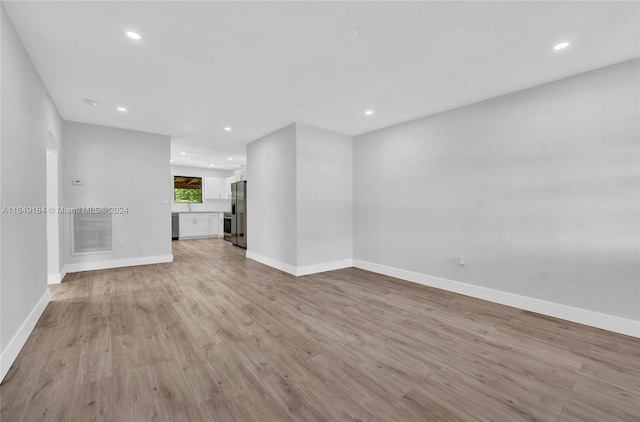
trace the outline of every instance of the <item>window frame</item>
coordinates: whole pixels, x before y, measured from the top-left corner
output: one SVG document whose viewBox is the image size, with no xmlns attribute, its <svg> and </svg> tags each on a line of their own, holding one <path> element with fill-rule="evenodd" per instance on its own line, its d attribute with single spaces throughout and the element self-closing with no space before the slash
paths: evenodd
<svg viewBox="0 0 640 422">
<path fill-rule="evenodd" d="M 173 195 L 173 202 L 177 204 L 202 204 L 204 200 L 204 177 L 198 176 L 189 176 L 173 175 L 173 186 L 174 184 L 173 190 L 174 194 Z M 176 189 L 190 189 L 186 188 L 176 187 L 176 178 L 195 179 L 200 179 L 199 189 L 200 193 L 199 198 L 201 199 L 198 201 L 180 200 L 176 200 Z M 194 187 L 193 190 L 197 190 Z"/>
</svg>

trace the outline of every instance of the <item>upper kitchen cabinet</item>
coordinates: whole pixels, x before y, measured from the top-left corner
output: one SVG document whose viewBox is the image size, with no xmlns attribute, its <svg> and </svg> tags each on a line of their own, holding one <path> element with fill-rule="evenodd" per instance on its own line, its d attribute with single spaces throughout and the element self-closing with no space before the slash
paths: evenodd
<svg viewBox="0 0 640 422">
<path fill-rule="evenodd" d="M 224 179 L 224 199 L 231 199 L 231 184 L 235 182 L 236 182 L 236 180 L 235 176 L 231 176 Z"/>
<path fill-rule="evenodd" d="M 205 199 L 226 199 L 229 197 L 225 195 L 225 179 L 213 177 L 205 177 Z"/>
<path fill-rule="evenodd" d="M 204 199 L 231 199 L 231 184 L 237 181 L 235 176 L 225 178 L 211 177 L 206 177 L 204 180 Z"/>
</svg>

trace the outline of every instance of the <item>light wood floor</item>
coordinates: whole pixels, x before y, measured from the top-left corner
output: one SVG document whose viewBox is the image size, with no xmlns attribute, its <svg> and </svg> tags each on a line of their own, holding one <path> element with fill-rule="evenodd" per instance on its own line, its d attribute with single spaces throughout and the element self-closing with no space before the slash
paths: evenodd
<svg viewBox="0 0 640 422">
<path fill-rule="evenodd" d="M 61 285 L 51 287 L 53 299 L 0 388 L 2 421 L 348 421 L 618 421 L 640 421 L 640 340 L 453 294 L 354 269 L 349 269 L 296 278 L 244 258 L 244 251 L 224 241 L 215 239 L 174 242 L 175 263 L 70 274 Z"/>
</svg>

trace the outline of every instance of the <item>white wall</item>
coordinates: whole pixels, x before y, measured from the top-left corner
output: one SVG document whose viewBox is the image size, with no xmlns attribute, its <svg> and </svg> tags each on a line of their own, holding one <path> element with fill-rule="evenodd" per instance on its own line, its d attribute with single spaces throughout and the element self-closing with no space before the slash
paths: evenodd
<svg viewBox="0 0 640 422">
<path fill-rule="evenodd" d="M 170 150 L 170 140 L 168 136 L 108 127 L 64 121 L 64 141 L 62 149 L 62 168 L 61 205 L 67 207 L 128 207 L 128 214 L 114 215 L 115 239 L 114 253 L 71 256 L 70 235 L 71 215 L 65 215 L 63 229 L 66 244 L 61 253 L 65 254 L 68 272 L 93 269 L 171 261 L 171 202 L 173 191 L 169 162 Z M 72 179 L 81 179 L 84 183 L 79 186 L 71 184 Z"/>
<path fill-rule="evenodd" d="M 306 267 L 319 268 L 323 265 L 342 267 L 351 265 L 353 246 L 353 151 L 352 137 L 303 124 L 296 124 L 296 155 L 297 165 L 296 169 L 297 227 L 297 267 Z M 344 265 L 338 263 L 345 261 Z"/>
<path fill-rule="evenodd" d="M 59 205 L 59 166 L 58 141 L 56 137 L 53 133 L 49 132 L 46 138 L 46 205 L 48 209 L 51 207 L 57 209 Z M 48 213 L 46 217 L 47 235 L 47 251 L 48 257 L 47 261 L 48 281 L 49 284 L 56 284 L 60 282 L 62 278 L 61 270 L 60 245 L 60 238 L 59 231 L 60 215 L 55 213 Z"/>
<path fill-rule="evenodd" d="M 247 182 L 247 256 L 289 272 L 297 266 L 297 240 L 296 229 L 297 221 L 296 198 L 296 125 L 292 124 L 247 145 L 247 167 L 252 179 Z"/>
<path fill-rule="evenodd" d="M 196 167 L 171 165 L 171 182 L 173 185 L 173 176 L 202 177 L 204 185 L 204 177 L 210 177 L 227 178 L 235 175 L 235 170 L 224 170 Z M 231 212 L 231 203 L 230 199 L 206 199 L 203 194 L 203 204 L 191 204 L 191 211 L 197 211 L 226 212 Z M 172 212 L 188 212 L 188 205 L 183 203 L 174 203 L 172 195 Z"/>
<path fill-rule="evenodd" d="M 249 144 L 247 150 L 247 174 L 252 174 L 248 184 L 248 242 L 247 257 L 254 259 L 295 275 L 301 275 L 352 266 L 353 232 L 353 210 L 352 137 L 302 124 L 294 123 L 274 133 Z"/>
<path fill-rule="evenodd" d="M 501 97 L 356 137 L 354 143 L 354 260 L 362 267 L 394 272 L 423 280 L 421 274 L 464 283 L 442 285 L 473 292 L 466 285 L 507 293 L 567 307 L 568 320 L 572 310 L 586 318 L 592 311 L 613 325 L 619 323 L 636 332 L 640 318 L 639 229 L 639 60 L 633 60 Z M 457 257 L 467 257 L 466 267 L 457 266 Z"/>
<path fill-rule="evenodd" d="M 48 132 L 61 139 L 61 119 L 40 77 L 4 9 L 0 5 L 1 23 L 1 104 L 0 179 L 0 207 L 44 207 L 46 203 L 46 141 Z M 47 241 L 46 214 L 15 215 L 3 213 L 0 218 L 0 352 L 0 378 L 4 377 L 50 299 L 47 284 Z"/>
</svg>

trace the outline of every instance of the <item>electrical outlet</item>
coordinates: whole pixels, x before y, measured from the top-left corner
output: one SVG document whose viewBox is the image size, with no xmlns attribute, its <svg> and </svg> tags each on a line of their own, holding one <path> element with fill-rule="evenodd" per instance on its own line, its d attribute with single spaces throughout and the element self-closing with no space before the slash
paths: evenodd
<svg viewBox="0 0 640 422">
<path fill-rule="evenodd" d="M 458 263 L 460 266 L 464 266 L 466 263 L 466 259 L 465 257 L 461 257 L 458 259 Z"/>
</svg>

